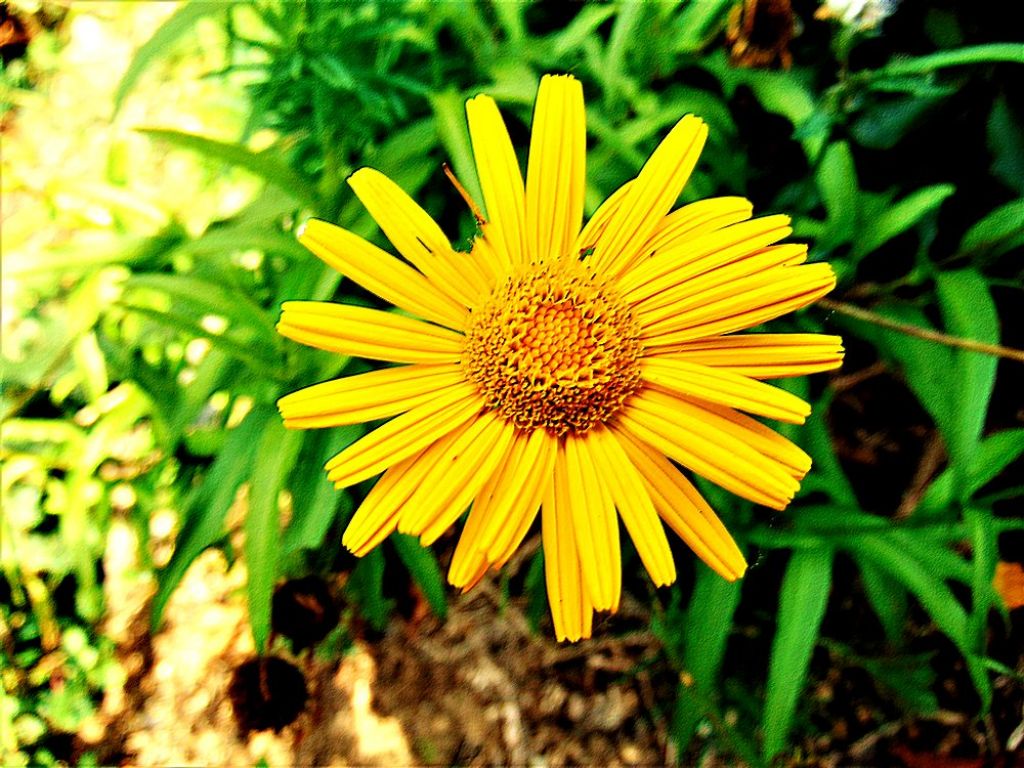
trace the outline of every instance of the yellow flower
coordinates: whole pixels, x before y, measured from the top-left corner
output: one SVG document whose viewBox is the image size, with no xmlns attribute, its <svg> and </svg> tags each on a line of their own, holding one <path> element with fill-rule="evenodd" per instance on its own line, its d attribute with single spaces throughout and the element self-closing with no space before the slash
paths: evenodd
<svg viewBox="0 0 1024 768">
<path fill-rule="evenodd" d="M 547 588 L 557 637 L 573 641 L 590 636 L 593 611 L 615 611 L 620 600 L 621 566 L 618 513 L 655 585 L 671 584 L 677 576 L 662 520 L 720 575 L 732 581 L 745 573 L 746 560 L 716 516 L 676 463 L 753 502 L 783 510 L 811 465 L 804 451 L 741 411 L 798 424 L 811 412 L 806 402 L 761 380 L 835 369 L 844 354 L 839 337 L 809 334 L 730 335 L 803 307 L 830 291 L 836 280 L 828 264 L 805 264 L 805 245 L 776 243 L 791 234 L 788 216 L 752 217 L 751 203 L 737 196 L 708 199 L 672 210 L 708 135 L 703 121 L 687 115 L 673 127 L 638 175 L 609 198 L 583 227 L 586 134 L 582 85 L 570 76 L 545 76 L 537 96 L 525 184 L 506 128 L 493 99 L 480 95 L 466 103 L 469 127 L 487 214 L 470 254 L 458 253 L 431 217 L 389 179 L 371 168 L 360 169 L 348 181 L 405 262 L 345 230 L 315 219 L 307 222 L 299 240 L 320 258 L 400 310 L 401 314 L 339 303 L 285 302 L 278 330 L 286 337 L 320 349 L 399 364 L 309 387 L 278 401 L 287 428 L 327 427 L 391 418 L 327 462 L 328 477 L 341 489 L 384 472 L 350 522 L 342 544 L 361 556 L 396 531 L 416 535 L 428 546 L 471 508 L 450 567 L 449 582 L 465 590 L 509 559 L 541 512 Z"/>
</svg>

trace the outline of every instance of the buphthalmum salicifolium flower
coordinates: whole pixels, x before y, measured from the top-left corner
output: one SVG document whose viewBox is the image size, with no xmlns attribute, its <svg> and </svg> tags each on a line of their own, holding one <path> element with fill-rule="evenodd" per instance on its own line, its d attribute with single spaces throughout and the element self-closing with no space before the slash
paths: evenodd
<svg viewBox="0 0 1024 768">
<path fill-rule="evenodd" d="M 304 429 L 390 419 L 343 450 L 325 465 L 329 479 L 340 489 L 382 474 L 354 515 L 343 536 L 344 547 L 363 556 L 397 529 L 431 545 L 469 509 L 448 573 L 449 582 L 465 591 L 510 558 L 540 515 L 547 589 L 556 636 L 573 641 L 590 636 L 594 611 L 616 611 L 621 593 L 620 518 L 654 584 L 669 585 L 677 575 L 663 523 L 681 537 L 706 564 L 730 581 L 743 575 L 747 562 L 726 529 L 680 467 L 758 504 L 781 510 L 791 501 L 811 463 L 806 452 L 747 414 L 801 424 L 811 411 L 806 401 L 763 381 L 835 369 L 844 354 L 838 336 L 764 333 L 734 334 L 810 304 L 833 288 L 835 276 L 827 263 L 806 264 L 806 245 L 778 243 L 791 233 L 788 216 L 752 217 L 752 204 L 741 197 L 718 197 L 673 209 L 706 141 L 707 127 L 698 117 L 684 116 L 665 137 L 636 177 L 621 187 L 583 225 L 586 135 L 582 86 L 571 76 L 545 76 L 537 93 L 525 180 L 497 104 L 485 95 L 468 100 L 466 110 L 485 211 L 475 206 L 480 230 L 469 253 L 457 252 L 433 219 L 390 179 L 368 167 L 355 172 L 348 181 L 402 259 L 333 224 L 311 219 L 298 237 L 314 254 L 401 312 L 335 303 L 285 302 L 278 329 L 286 337 L 320 349 L 397 364 L 308 387 L 278 401 L 286 427 Z"/>
</svg>

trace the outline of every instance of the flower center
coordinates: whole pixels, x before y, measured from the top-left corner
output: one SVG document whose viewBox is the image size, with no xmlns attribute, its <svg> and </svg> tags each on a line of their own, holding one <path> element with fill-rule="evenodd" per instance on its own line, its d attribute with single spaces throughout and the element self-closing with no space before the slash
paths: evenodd
<svg viewBox="0 0 1024 768">
<path fill-rule="evenodd" d="M 579 433 L 610 420 L 640 385 L 638 326 L 631 311 L 605 281 L 598 280 L 584 264 L 568 259 L 524 267 L 511 275 L 484 303 L 474 310 L 466 334 L 467 340 L 462 359 L 468 375 L 493 408 L 521 429 L 544 428 L 559 436 L 571 431 Z"/>
</svg>

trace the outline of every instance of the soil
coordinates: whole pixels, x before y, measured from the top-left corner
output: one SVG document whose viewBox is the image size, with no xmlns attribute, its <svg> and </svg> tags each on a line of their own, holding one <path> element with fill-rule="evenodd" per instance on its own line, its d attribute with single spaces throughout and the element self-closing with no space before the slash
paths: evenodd
<svg viewBox="0 0 1024 768">
<path fill-rule="evenodd" d="M 518 766 L 699 764 L 706 767 L 744 765 L 733 755 L 716 753 L 712 728 L 704 729 L 685 754 L 677 755 L 668 737 L 664 702 L 670 701 L 676 681 L 656 639 L 646 632 L 604 633 L 582 644 L 564 645 L 531 630 L 522 602 L 505 599 L 497 584 L 486 580 L 470 594 L 453 599 L 446 621 L 431 616 L 420 597 L 406 619 L 397 614 L 384 633 L 363 632 L 346 653 L 325 660 L 306 650 L 294 657 L 278 639 L 271 655 L 301 670 L 310 697 L 295 722 L 239 720 L 230 698 L 232 675 L 254 658 L 245 605 L 245 564 L 228 564 L 221 552 L 210 550 L 197 559 L 169 603 L 162 629 L 150 636 L 148 606 L 153 590 L 152 578 L 136 566 L 136 543 L 131 528 L 118 524 L 113 529 L 105 566 L 109 612 L 105 630 L 115 641 L 127 678 L 122 689 L 109 689 L 101 711 L 78 735 L 76 753 L 93 752 L 102 764 L 139 765 L 397 766 L 418 765 Z M 971 703 L 970 685 L 956 651 L 918 615 L 912 645 L 933 672 L 939 709 L 933 716 L 911 719 L 901 716 L 896 693 L 842 654 L 820 647 L 812 664 L 808 735 L 784 761 L 785 765 L 816 766 L 868 765 L 901 768 L 974 768 L 1024 765 L 1018 751 L 1023 738 L 1024 691 L 1009 676 L 998 677 L 993 712 L 981 721 L 962 713 Z M 836 585 L 849 584 L 849 596 L 837 595 L 825 625 L 859 625 L 868 641 L 874 631 L 855 582 L 837 573 Z M 1024 668 L 1024 657 L 1011 645 L 1024 629 L 1024 612 L 1017 610 L 1010 635 L 994 627 L 994 655 L 1018 657 L 1018 671 Z M 641 625 L 644 611 L 626 595 L 621 626 Z M 740 628 L 739 652 L 767 640 L 755 627 Z"/>
</svg>

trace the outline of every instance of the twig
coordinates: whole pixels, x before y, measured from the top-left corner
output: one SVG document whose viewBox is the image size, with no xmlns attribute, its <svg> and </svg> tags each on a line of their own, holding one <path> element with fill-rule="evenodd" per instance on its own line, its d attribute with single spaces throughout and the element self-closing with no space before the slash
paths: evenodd
<svg viewBox="0 0 1024 768">
<path fill-rule="evenodd" d="M 921 459 L 910 485 L 905 492 L 898 508 L 893 516 L 893 520 L 904 520 L 911 516 L 923 497 L 926 490 L 933 479 L 946 456 L 945 446 L 938 434 L 933 432 L 923 451 Z"/>
<path fill-rule="evenodd" d="M 874 312 L 843 302 L 823 298 L 817 305 L 825 309 L 841 313 L 859 320 L 925 340 L 931 341 L 948 346 L 1017 361 L 1024 362 L 1024 350 L 967 339 L 920 327 L 895 321 Z"/>
</svg>

